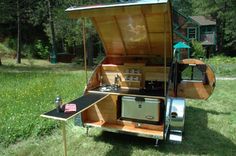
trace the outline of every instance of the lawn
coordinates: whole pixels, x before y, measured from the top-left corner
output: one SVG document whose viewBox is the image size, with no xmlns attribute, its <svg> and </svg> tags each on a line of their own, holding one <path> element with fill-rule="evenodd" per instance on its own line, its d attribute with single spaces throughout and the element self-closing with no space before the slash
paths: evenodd
<svg viewBox="0 0 236 156">
<path fill-rule="evenodd" d="M 81 95 L 83 91 L 85 83 L 85 75 L 83 71 L 80 71 L 65 64 L 60 64 L 52 65 L 45 61 L 35 61 L 36 64 L 31 66 L 24 59 L 21 65 L 15 65 L 9 60 L 3 62 L 4 66 L 0 66 L 0 80 L 1 84 L 0 91 L 0 102 L 1 106 L 0 113 L 1 118 L 0 123 L 0 143 L 6 145 L 29 137 L 30 136 L 39 136 L 50 133 L 57 125 L 50 121 L 42 120 L 39 115 L 48 110 L 54 108 L 54 99 L 58 94 L 62 97 L 64 102 L 68 102 L 73 99 Z M 67 68 L 73 71 L 68 72 Z"/>
<path fill-rule="evenodd" d="M 57 122 L 40 118 L 39 115 L 54 107 L 53 102 L 56 95 L 60 94 L 65 101 L 69 101 L 81 95 L 84 85 L 84 81 L 80 81 L 84 78 L 83 72 L 77 71 L 69 72 L 57 70 L 52 64 L 51 70 L 46 69 L 39 73 L 37 69 L 30 70 L 25 64 L 24 69 L 20 68 L 21 71 L 28 71 L 19 73 L 16 66 L 8 67 L 10 70 L 1 69 L 6 67 L 0 67 L 0 80 L 1 84 L 0 93 L 0 102 L 1 106 L 0 113 L 1 117 L 0 124 L 0 134 L 2 143 L 0 147 L 0 156 L 4 155 L 8 156 L 12 155 L 23 156 L 29 155 L 36 156 L 53 155 L 58 156 L 63 155 L 63 148 L 61 132 L 61 128 L 54 128 L 58 126 Z M 184 138 L 182 144 L 171 144 L 167 142 L 162 142 L 159 148 L 154 147 L 155 140 L 131 136 L 104 132 L 96 128 L 91 129 L 88 138 L 85 134 L 85 129 L 75 126 L 72 119 L 67 125 L 68 155 L 156 155 L 235 155 L 236 149 L 236 107 L 235 103 L 236 87 L 236 80 L 232 81 L 217 81 L 216 88 L 213 95 L 207 101 L 197 100 L 187 100 L 186 118 Z M 9 141 L 9 136 L 11 141 L 15 143 L 5 147 L 2 140 Z M 64 69 L 71 68 L 63 64 Z M 11 140 L 12 134 L 14 139 Z M 35 62 L 35 69 L 37 63 Z"/>
<path fill-rule="evenodd" d="M 214 71 L 217 76 L 222 77 L 236 77 L 236 57 L 217 56 L 214 57 L 204 61 L 209 64 L 210 64 L 210 65 Z"/>
</svg>

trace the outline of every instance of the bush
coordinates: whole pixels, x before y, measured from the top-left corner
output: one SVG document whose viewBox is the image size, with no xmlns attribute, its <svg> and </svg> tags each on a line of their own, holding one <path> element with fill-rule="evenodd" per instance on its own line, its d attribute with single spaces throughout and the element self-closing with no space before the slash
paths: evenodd
<svg viewBox="0 0 236 156">
<path fill-rule="evenodd" d="M 206 56 L 206 54 L 205 56 L 206 52 L 201 43 L 195 40 L 192 40 L 192 51 L 193 49 L 192 57 L 197 58 L 205 58 Z"/>
<path fill-rule="evenodd" d="M 6 47 L 13 49 L 16 49 L 17 47 L 17 40 L 14 38 L 6 38 L 3 43 Z"/>
<path fill-rule="evenodd" d="M 38 56 L 40 58 L 45 59 L 49 57 L 49 47 L 44 45 L 41 40 L 37 40 L 35 44 L 34 43 L 34 48 L 36 56 Z"/>
<path fill-rule="evenodd" d="M 7 55 L 11 55 L 15 54 L 14 50 L 11 49 L 4 45 L 5 44 L 0 43 L 0 57 L 3 56 Z"/>
</svg>

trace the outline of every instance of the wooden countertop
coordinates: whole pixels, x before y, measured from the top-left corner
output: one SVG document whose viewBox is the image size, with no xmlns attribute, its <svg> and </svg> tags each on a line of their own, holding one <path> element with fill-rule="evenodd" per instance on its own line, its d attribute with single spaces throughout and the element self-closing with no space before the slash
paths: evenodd
<svg viewBox="0 0 236 156">
<path fill-rule="evenodd" d="M 95 89 L 88 91 L 89 93 L 106 94 L 124 95 L 136 96 L 145 97 L 156 98 L 160 98 L 165 99 L 163 92 L 163 91 L 154 90 L 154 91 L 141 90 L 129 89 L 118 88 L 117 90 L 107 91 L 100 91 L 99 88 L 95 88 Z"/>
</svg>

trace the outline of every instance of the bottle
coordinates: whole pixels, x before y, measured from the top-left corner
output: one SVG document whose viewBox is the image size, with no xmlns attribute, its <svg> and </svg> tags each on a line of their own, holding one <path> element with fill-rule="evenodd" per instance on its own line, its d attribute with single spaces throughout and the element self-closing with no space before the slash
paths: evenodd
<svg viewBox="0 0 236 156">
<path fill-rule="evenodd" d="M 62 98 L 59 96 L 57 96 L 55 100 L 55 104 L 56 106 L 57 112 L 63 112 L 62 107 Z"/>
</svg>

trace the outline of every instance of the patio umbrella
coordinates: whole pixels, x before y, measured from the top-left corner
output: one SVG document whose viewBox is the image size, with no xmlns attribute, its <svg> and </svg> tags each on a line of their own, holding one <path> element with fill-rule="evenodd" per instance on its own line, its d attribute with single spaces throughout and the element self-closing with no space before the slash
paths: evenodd
<svg viewBox="0 0 236 156">
<path fill-rule="evenodd" d="M 177 43 L 173 46 L 174 48 L 174 57 L 176 55 L 176 51 L 178 51 L 178 49 L 191 49 L 189 48 L 191 47 L 183 42 L 179 42 Z M 180 58 L 180 50 L 177 57 L 177 60 L 181 59 Z M 189 56 L 189 51 L 188 53 L 188 58 Z"/>
<path fill-rule="evenodd" d="M 183 42 L 179 42 L 173 46 L 175 47 L 173 48 L 178 49 L 189 49 L 191 47 Z"/>
</svg>

